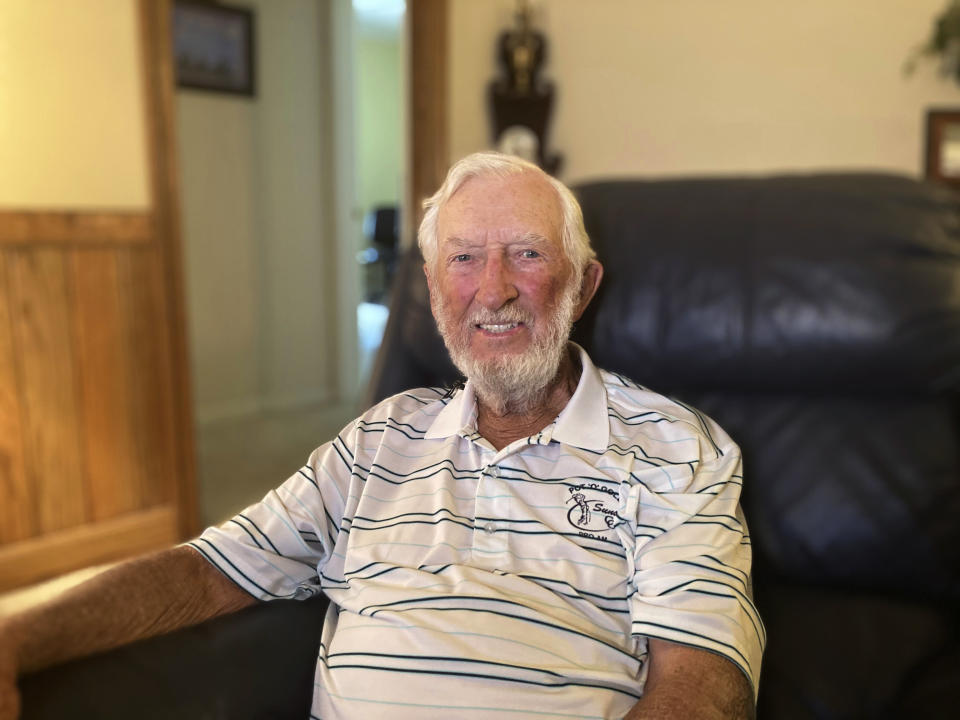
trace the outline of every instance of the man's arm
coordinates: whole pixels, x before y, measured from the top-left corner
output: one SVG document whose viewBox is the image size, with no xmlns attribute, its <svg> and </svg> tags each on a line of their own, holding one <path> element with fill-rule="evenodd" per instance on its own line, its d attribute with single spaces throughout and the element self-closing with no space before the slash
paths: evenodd
<svg viewBox="0 0 960 720">
<path fill-rule="evenodd" d="M 700 720 L 754 720 L 755 712 L 752 689 L 745 676 L 730 660 L 705 650 L 685 646 L 651 637 L 648 641 L 648 675 L 643 695 L 624 720 L 686 720 L 693 718 Z"/>
<path fill-rule="evenodd" d="M 0 720 L 16 718 L 18 713 L 17 676 L 79 657 L 106 650 L 141 639 L 162 634 L 252 605 L 257 601 L 233 583 L 190 547 L 181 546 L 125 563 L 105 571 L 49 601 L 0 620 Z"/>
</svg>

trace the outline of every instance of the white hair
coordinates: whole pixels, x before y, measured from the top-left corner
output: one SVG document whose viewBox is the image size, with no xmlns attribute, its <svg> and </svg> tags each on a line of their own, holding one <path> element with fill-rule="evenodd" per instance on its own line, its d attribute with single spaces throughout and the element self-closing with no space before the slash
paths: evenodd
<svg viewBox="0 0 960 720">
<path fill-rule="evenodd" d="M 561 241 L 564 252 L 574 268 L 576 278 L 580 278 L 588 263 L 596 257 L 585 228 L 581 209 L 572 192 L 562 183 L 535 165 L 520 158 L 496 152 L 489 151 L 474 153 L 463 158 L 451 167 L 443 183 L 434 195 L 424 201 L 425 213 L 418 232 L 418 243 L 428 268 L 433 272 L 438 250 L 437 224 L 439 212 L 449 199 L 471 178 L 490 175 L 500 177 L 532 171 L 543 177 L 557 192 L 562 211 Z"/>
</svg>

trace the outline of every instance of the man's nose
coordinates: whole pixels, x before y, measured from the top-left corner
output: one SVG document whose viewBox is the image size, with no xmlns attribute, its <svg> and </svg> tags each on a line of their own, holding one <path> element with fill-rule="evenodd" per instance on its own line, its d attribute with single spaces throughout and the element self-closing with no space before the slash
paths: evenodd
<svg viewBox="0 0 960 720">
<path fill-rule="evenodd" d="M 513 280 L 512 273 L 509 268 L 500 257 L 492 256 L 486 261 L 477 294 L 477 300 L 486 308 L 490 310 L 497 310 L 518 296 L 518 292 Z"/>
</svg>

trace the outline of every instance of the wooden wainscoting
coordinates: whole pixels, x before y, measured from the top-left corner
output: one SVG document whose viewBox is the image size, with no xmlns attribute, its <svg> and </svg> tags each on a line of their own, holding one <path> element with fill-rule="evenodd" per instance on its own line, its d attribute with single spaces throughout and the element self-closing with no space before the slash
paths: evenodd
<svg viewBox="0 0 960 720">
<path fill-rule="evenodd" d="M 54 246 L 39 242 L 0 249 L 0 590 L 174 542 L 181 538 L 177 484 L 182 428 L 176 417 L 170 314 L 162 255 L 156 242 L 124 241 L 94 245 L 85 241 Z"/>
</svg>

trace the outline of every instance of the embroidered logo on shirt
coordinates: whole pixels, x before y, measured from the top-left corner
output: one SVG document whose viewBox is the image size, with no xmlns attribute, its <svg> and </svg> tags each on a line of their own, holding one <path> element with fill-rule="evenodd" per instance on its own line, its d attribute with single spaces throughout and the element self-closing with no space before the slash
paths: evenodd
<svg viewBox="0 0 960 720">
<path fill-rule="evenodd" d="M 619 521 L 616 510 L 619 505 L 619 497 L 617 492 L 598 483 L 585 483 L 568 487 L 570 495 L 566 502 L 571 505 L 567 515 L 568 522 L 578 530 L 580 535 L 605 540 L 608 538 L 596 535 L 611 529 L 617 525 Z"/>
</svg>

